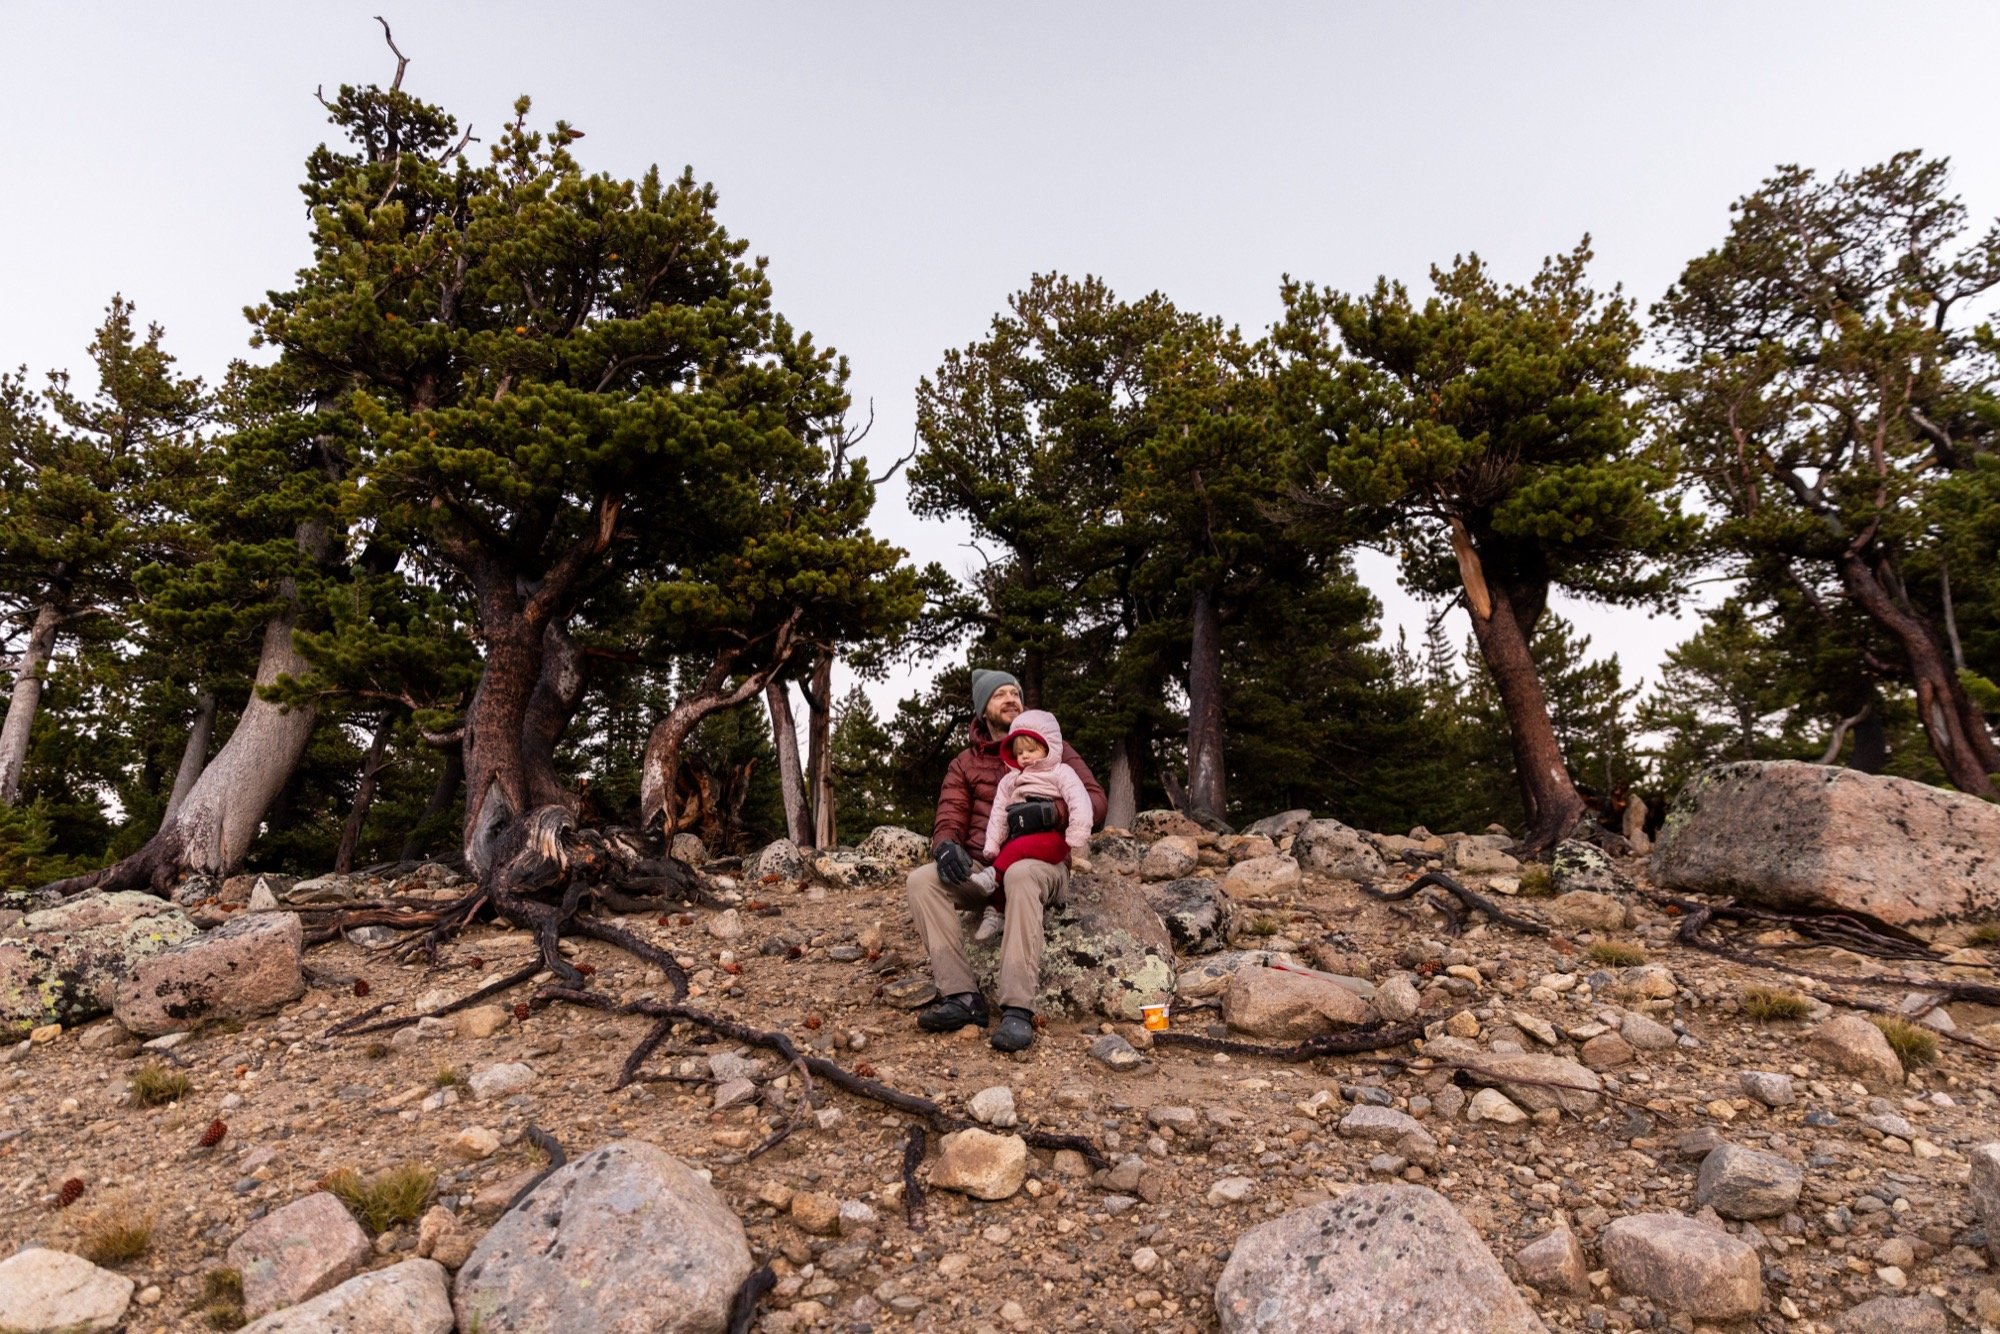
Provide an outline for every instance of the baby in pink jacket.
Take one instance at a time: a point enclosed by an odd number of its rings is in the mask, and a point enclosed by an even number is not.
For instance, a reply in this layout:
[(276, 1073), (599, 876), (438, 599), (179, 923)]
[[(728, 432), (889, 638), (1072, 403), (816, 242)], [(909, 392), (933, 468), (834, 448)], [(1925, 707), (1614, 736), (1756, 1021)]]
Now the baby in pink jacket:
[[(1062, 762), (1063, 745), (1060, 727), (1053, 715), (1043, 710), (1026, 710), (1017, 716), (1001, 745), (1001, 754), (1010, 771), (1001, 778), (992, 803), (983, 851), (997, 890), (1007, 868), (1019, 860), (1036, 860), (1063, 865), (1088, 845), (1092, 815), (1090, 796), (1075, 771)], [(1048, 830), (1007, 839), (1007, 810), (1012, 804), (1033, 800), (1063, 801), (1067, 805), (1068, 825), (1065, 831)], [(1002, 930), (1001, 904), (989, 906), (974, 939), (984, 942), (996, 938)]]

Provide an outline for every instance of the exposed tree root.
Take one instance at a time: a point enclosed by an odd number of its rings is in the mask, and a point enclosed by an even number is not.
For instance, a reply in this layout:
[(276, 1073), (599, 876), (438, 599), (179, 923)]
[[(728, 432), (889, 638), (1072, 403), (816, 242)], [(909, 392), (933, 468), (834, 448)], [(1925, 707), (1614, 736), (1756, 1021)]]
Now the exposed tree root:
[(924, 1126), (917, 1122), (910, 1122), (907, 1127), (901, 1166), (906, 1222), (911, 1231), (923, 1231), (926, 1221), (925, 1199), (922, 1186), (915, 1173), (925, 1156), (927, 1135)]
[[(1683, 914), (1676, 936), (1677, 943), (1745, 966), (1777, 971), (1840, 987), (1877, 986), (1921, 991), (1938, 995), (1944, 1001), (1958, 1000), (2000, 1006), (2000, 985), (1894, 974), (1833, 974), (1766, 958), (1704, 935), (1722, 906), (1657, 894), (1657, 898), (1671, 904)], [(1834, 1003), (1848, 1003), (1833, 997)], [(1870, 1008), (1863, 1004), (1853, 1008)]]
[[(1358, 885), (1362, 893), (1378, 901), (1395, 902), (1409, 899), (1428, 886), (1435, 885), (1447, 891), (1469, 909), (1484, 913), (1498, 924), (1526, 934), (1548, 936), (1553, 934), (1551, 928), (1542, 923), (1512, 914), (1501, 908), (1492, 898), (1467, 888), (1442, 871), (1433, 870), (1425, 873), (1399, 890), (1385, 891), (1364, 882)], [(1449, 920), (1457, 922), (1457, 914), (1436, 900), (1427, 900), (1445, 912)]]
[[(634, 1080), (646, 1054), (657, 1048), (675, 1023), (691, 1023), (743, 1044), (774, 1051), (819, 1079), (856, 1096), (868, 1099), (920, 1120), (940, 1134), (967, 1128), (975, 1123), (952, 1114), (937, 1102), (858, 1075), (825, 1058), (803, 1054), (785, 1033), (760, 1029), (684, 1005), (646, 998), (620, 1003), (600, 992), (547, 985), (536, 992), (529, 1003), (537, 1007), (556, 1002), (575, 1004), (611, 1013), (647, 1015), (657, 1021), (628, 1060), (615, 1089)], [(1020, 1137), (1032, 1146), (1049, 1150), (1072, 1149), (1100, 1169), (1111, 1165), (1092, 1140), (1082, 1136), (1023, 1129)]]
[(503, 1215), (510, 1212), (524, 1201), (550, 1176), (568, 1162), (567, 1156), (560, 1144), (550, 1132), (531, 1124), (525, 1128), (524, 1136), (547, 1156), (548, 1161), (544, 1168), (517, 1190), (502, 1211)]
[(759, 1302), (776, 1286), (777, 1278), (772, 1266), (767, 1263), (755, 1270), (744, 1282), (733, 1297), (727, 1327), (728, 1334), (749, 1334), (755, 1323)]
[(393, 1017), (371, 1023), (367, 1021), (381, 1012), (384, 1006), (378, 1006), (333, 1026), (324, 1033), (322, 1037), (355, 1036), (395, 1030), (415, 1023), (424, 1018), (441, 1017), (469, 1007), (481, 1001), (527, 981), (543, 969), (539, 959), (469, 994), (422, 1014)]
[(1154, 1046), (1180, 1047), (1298, 1062), (1333, 1056), (1391, 1049), (1422, 1037), (1428, 1024), (1450, 1016), (1430, 1020), (1413, 1020), (1400, 1025), (1363, 1027), (1347, 1032), (1308, 1038), (1289, 1046), (1270, 1046), (1173, 1030), (1152, 1034)]

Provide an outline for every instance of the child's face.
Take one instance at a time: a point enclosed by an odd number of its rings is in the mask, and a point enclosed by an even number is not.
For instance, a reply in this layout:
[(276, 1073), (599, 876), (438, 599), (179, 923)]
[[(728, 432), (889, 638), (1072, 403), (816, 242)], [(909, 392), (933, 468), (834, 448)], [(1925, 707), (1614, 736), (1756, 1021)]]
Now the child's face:
[(1048, 755), (1047, 747), (1039, 740), (1031, 736), (1022, 735), (1015, 738), (1012, 743), (1014, 757), (1018, 763), (1025, 765)]

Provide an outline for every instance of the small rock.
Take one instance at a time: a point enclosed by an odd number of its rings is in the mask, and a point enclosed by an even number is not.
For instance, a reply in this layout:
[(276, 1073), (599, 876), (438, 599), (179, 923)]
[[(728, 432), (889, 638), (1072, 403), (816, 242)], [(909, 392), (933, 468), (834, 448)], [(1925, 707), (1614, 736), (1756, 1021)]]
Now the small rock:
[(1579, 1053), (1584, 1064), (1593, 1070), (1600, 1071), (1619, 1068), (1632, 1062), (1636, 1058), (1632, 1046), (1617, 1032), (1606, 1032), (1590, 1039), (1584, 1043)]
[(1199, 846), (1194, 837), (1183, 835), (1168, 835), (1157, 840), (1147, 849), (1141, 864), (1140, 872), (1142, 879), (1150, 881), (1168, 881), (1190, 876), (1199, 864)]
[(751, 1080), (746, 1078), (725, 1079), (714, 1087), (712, 1109), (718, 1111), (755, 1102), (759, 1097), (757, 1085)]
[(474, 1072), (467, 1080), (468, 1089), (475, 1098), (482, 1100), (492, 1100), (523, 1091), (535, 1083), (537, 1076), (533, 1069), (524, 1063), (514, 1062), (493, 1065)]
[(1339, 1134), (1344, 1138), (1391, 1145), (1397, 1153), (1411, 1159), (1427, 1159), (1436, 1154), (1437, 1142), (1422, 1124), (1406, 1113), (1386, 1107), (1358, 1104), (1338, 1123)]
[(120, 1326), (136, 1286), (133, 1280), (101, 1268), (77, 1255), (32, 1245), (0, 1261), (0, 1329), (28, 1334), (107, 1330)]
[(1677, 1046), (1679, 1037), (1672, 1029), (1643, 1014), (1630, 1013), (1623, 1016), (1618, 1034), (1634, 1049), (1656, 1051), (1671, 1050)]
[(882, 997), (885, 1003), (896, 1009), (911, 1010), (927, 1005), (938, 996), (935, 985), (926, 977), (912, 976), (899, 979), (884, 985)]
[(1607, 894), (1578, 889), (1560, 895), (1548, 903), (1546, 913), (1554, 922), (1569, 929), (1602, 932), (1622, 930), (1631, 924), (1632, 914), (1630, 907), (1622, 901)]
[(1792, 1078), (1789, 1074), (1757, 1071), (1743, 1071), (1738, 1078), (1745, 1094), (1768, 1107), (1774, 1108), (1792, 1105), (1796, 1100)]
[(511, 1011), (497, 1004), (482, 1004), (458, 1012), (453, 1017), (455, 1032), (459, 1038), (471, 1040), (483, 1040), (491, 1037), (505, 1026), (511, 1018)]
[(1467, 1119), (1473, 1122), (1488, 1121), (1501, 1125), (1515, 1125), (1525, 1122), (1528, 1118), (1526, 1113), (1497, 1089), (1487, 1088), (1478, 1091), (1472, 1096), (1467, 1111)]
[(1620, 1289), (1699, 1319), (1735, 1319), (1754, 1314), (1762, 1306), (1763, 1286), (1756, 1251), (1729, 1234), (1677, 1214), (1638, 1214), (1616, 1219), (1604, 1229), (1599, 1242), (1600, 1255), (1613, 1283)]
[[(1551, 856), (1550, 871), (1552, 886), (1565, 897), (1578, 893), (1591, 893), (1600, 898), (1627, 887), (1607, 854), (1596, 846), (1572, 838), (1559, 844)], [(1613, 927), (1629, 924), (1629, 920), (1613, 923)]]
[(1566, 1226), (1559, 1225), (1553, 1230), (1516, 1253), (1516, 1263), (1524, 1281), (1540, 1290), (1580, 1295), (1588, 1292), (1587, 1266), (1582, 1249), (1574, 1233)]
[(1130, 1262), (1134, 1270), (1142, 1274), (1149, 1273), (1158, 1267), (1160, 1260), (1158, 1253), (1150, 1246), (1142, 1246), (1133, 1252), (1130, 1258)]
[(285, 1205), (252, 1224), (227, 1250), (228, 1265), (242, 1275), (245, 1314), (254, 1318), (278, 1308), (295, 1305), (348, 1279), (373, 1253), (367, 1236), (335, 1196), (322, 1190)]
[(193, 1022), (247, 1018), (269, 1013), (298, 998), (305, 990), (302, 962), (303, 927), (297, 913), (279, 913), (238, 916), (220, 927), (136, 961), (116, 986), (112, 1005), (120, 1023), (133, 1033), (157, 1034), (188, 1028)]
[(817, 1235), (833, 1235), (838, 1232), (840, 1220), (840, 1201), (832, 1195), (815, 1191), (799, 1191), (791, 1196), (788, 1212), (794, 1225), (807, 1232)]
[(1255, 1193), (1256, 1183), (1251, 1178), (1239, 1176), (1221, 1178), (1212, 1185), (1206, 1195), (1206, 1202), (1211, 1206), (1220, 1206), (1243, 1203)]
[(1306, 871), (1334, 879), (1377, 881), (1386, 876), (1388, 868), (1377, 849), (1360, 833), (1337, 820), (1320, 819), (1307, 822), (1297, 833), (1290, 851)]
[(1016, 1135), (998, 1135), (976, 1129), (966, 1129), (943, 1137), (937, 1159), (931, 1170), (931, 1182), (935, 1187), (957, 1191), (983, 1200), (1007, 1199), (1019, 1191), (1025, 1179), (1028, 1161), (1027, 1144)]
[(706, 925), (707, 934), (720, 941), (727, 942), (739, 939), (744, 933), (744, 926), (740, 912), (736, 909), (730, 908), (719, 912), (709, 919)]
[(1230, 1027), (1249, 1036), (1292, 1041), (1362, 1024), (1369, 1018), (1368, 1003), (1348, 988), (1312, 975), (1246, 964), (1232, 975), (1223, 996), (1223, 1017)]
[(1807, 1052), (1837, 1070), (1855, 1076), (1872, 1088), (1881, 1089), (1901, 1086), (1905, 1080), (1902, 1065), (1880, 1030), (1872, 1023), (1855, 1015), (1843, 1015), (1821, 1022), (1807, 1039)]
[(1117, 1034), (1105, 1034), (1093, 1040), (1090, 1047), (1090, 1055), (1102, 1064), (1115, 1071), (1124, 1072), (1136, 1069), (1146, 1064), (1145, 1058), (1140, 1055), (1125, 1038)]
[(1414, 1017), (1421, 1007), (1421, 999), (1416, 987), (1407, 974), (1397, 973), (1386, 980), (1378, 987), (1371, 1003), (1380, 1017), (1391, 1022), (1402, 1022)]
[(1014, 1127), (1018, 1122), (1013, 1091), (1009, 1086), (1001, 1085), (980, 1090), (968, 1101), (968, 1110), (973, 1119), (981, 1123), (1004, 1129)]
[(1987, 1236), (1987, 1248), (1993, 1260), (2000, 1263), (2000, 1140), (1980, 1145), (1971, 1151), (1970, 1195), (1975, 1214), (1980, 1218)]
[(1241, 899), (1279, 898), (1297, 891), (1301, 883), (1300, 863), (1289, 855), (1275, 855), (1248, 859), (1234, 863), (1223, 882), (1223, 892), (1232, 898)]
[(1695, 1197), (1696, 1205), (1712, 1206), (1721, 1216), (1739, 1221), (1777, 1217), (1793, 1210), (1800, 1198), (1804, 1178), (1800, 1169), (1778, 1155), (1723, 1143), (1702, 1161)]
[(464, 1129), (451, 1141), (450, 1148), (453, 1154), (464, 1159), (475, 1161), (490, 1158), (500, 1148), (500, 1136), (491, 1129), (480, 1126), (472, 1126)]
[(476, 1243), (476, 1237), (462, 1225), (451, 1210), (435, 1204), (420, 1218), (417, 1245), (417, 1256), (435, 1260), (449, 1270), (460, 1268), (469, 1257)]

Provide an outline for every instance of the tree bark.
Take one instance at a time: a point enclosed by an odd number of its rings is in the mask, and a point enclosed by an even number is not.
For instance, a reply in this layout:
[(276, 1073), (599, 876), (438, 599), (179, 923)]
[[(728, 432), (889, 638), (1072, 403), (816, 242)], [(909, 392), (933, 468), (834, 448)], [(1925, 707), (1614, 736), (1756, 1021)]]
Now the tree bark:
[(463, 744), (453, 744), (447, 749), (437, 783), (418, 820), (406, 838), (399, 855), (401, 861), (413, 860), (420, 856), (429, 844), (428, 827), (448, 810), (464, 778)]
[(346, 873), (352, 870), (364, 825), (377, 789), (379, 772), (384, 765), (387, 747), (395, 726), (396, 716), (393, 711), (384, 716), (377, 728), (363, 763), (354, 799), (337, 851), (333, 869), (337, 873)]
[(1507, 715), (1520, 788), (1529, 823), (1522, 851), (1542, 852), (1569, 835), (1585, 811), (1585, 803), (1572, 782), (1549, 713), (1547, 697), (1529, 649), (1528, 635), (1516, 614), (1516, 606), (1539, 606), (1534, 590), (1514, 590), (1495, 584), (1463, 524), (1453, 519), (1452, 538), (1466, 592), (1476, 642), (1493, 677)]
[(530, 806), (560, 805), (574, 814), (579, 802), (578, 792), (556, 769), (555, 752), (582, 699), (588, 683), (586, 662), (568, 632), (566, 624), (554, 623), (544, 632), (541, 663), (523, 722), (522, 757)]
[(829, 849), (837, 846), (838, 836), (830, 738), (832, 707), (831, 684), (834, 663), (832, 653), (823, 653), (816, 658), (811, 676), (809, 728), (809, 779), (813, 820), (813, 847)]
[(1966, 693), (1929, 624), (1900, 604), (1862, 554), (1848, 551), (1841, 559), (1839, 567), (1844, 589), (1866, 614), (1895, 638), (1902, 649), (1917, 696), (1919, 717), (1932, 749), (1950, 782), (1962, 791), (1989, 799), (2000, 797), (1991, 775), (2000, 772), (2000, 752), (1983, 718)]
[(542, 627), (530, 624), (523, 615), (510, 583), (506, 587), (485, 589), (481, 597), (481, 623), (486, 639), (485, 662), (466, 721), (463, 743), (467, 797), (462, 850), (467, 867), (476, 877), (484, 875), (509, 824), (532, 807), (524, 753), (524, 733), (529, 707), (539, 680), (544, 651)]
[(642, 761), (640, 797), (641, 822), (647, 829), (658, 823), (668, 839), (685, 827), (680, 818), (677, 788), (685, 742), (702, 720), (718, 711), (739, 706), (763, 692), (771, 679), (782, 671), (802, 645), (795, 637), (797, 612), (772, 635), (768, 661), (730, 687), (742, 649), (718, 652), (699, 686), (671, 710), (651, 731)]
[(209, 747), (212, 741), (217, 709), (217, 701), (212, 691), (202, 690), (198, 695), (196, 712), (162, 819), (163, 824), (172, 821), (206, 766)]
[(1114, 750), (1106, 776), (1107, 812), (1104, 824), (1108, 828), (1118, 828), (1130, 831), (1136, 821), (1137, 807), (1136, 775), (1133, 754), (1135, 747), (1133, 739), (1129, 735), (1119, 741)]
[(766, 686), (765, 692), (779, 772), (781, 790), (785, 811), (787, 836), (796, 846), (807, 847), (812, 840), (812, 828), (795, 723), (791, 709), (788, 683), (775, 679)]
[(0, 805), (12, 806), (17, 802), (34, 719), (38, 710), (46, 667), (51, 657), (61, 617), (58, 605), (46, 601), (38, 608), (14, 683), (4, 721), (0, 726)]
[(1219, 610), (1212, 589), (1197, 589), (1192, 603), (1192, 626), (1188, 684), (1188, 749), (1189, 765), (1188, 802), (1197, 810), (1221, 820), (1226, 815), (1226, 782), (1221, 692), (1221, 643)]

